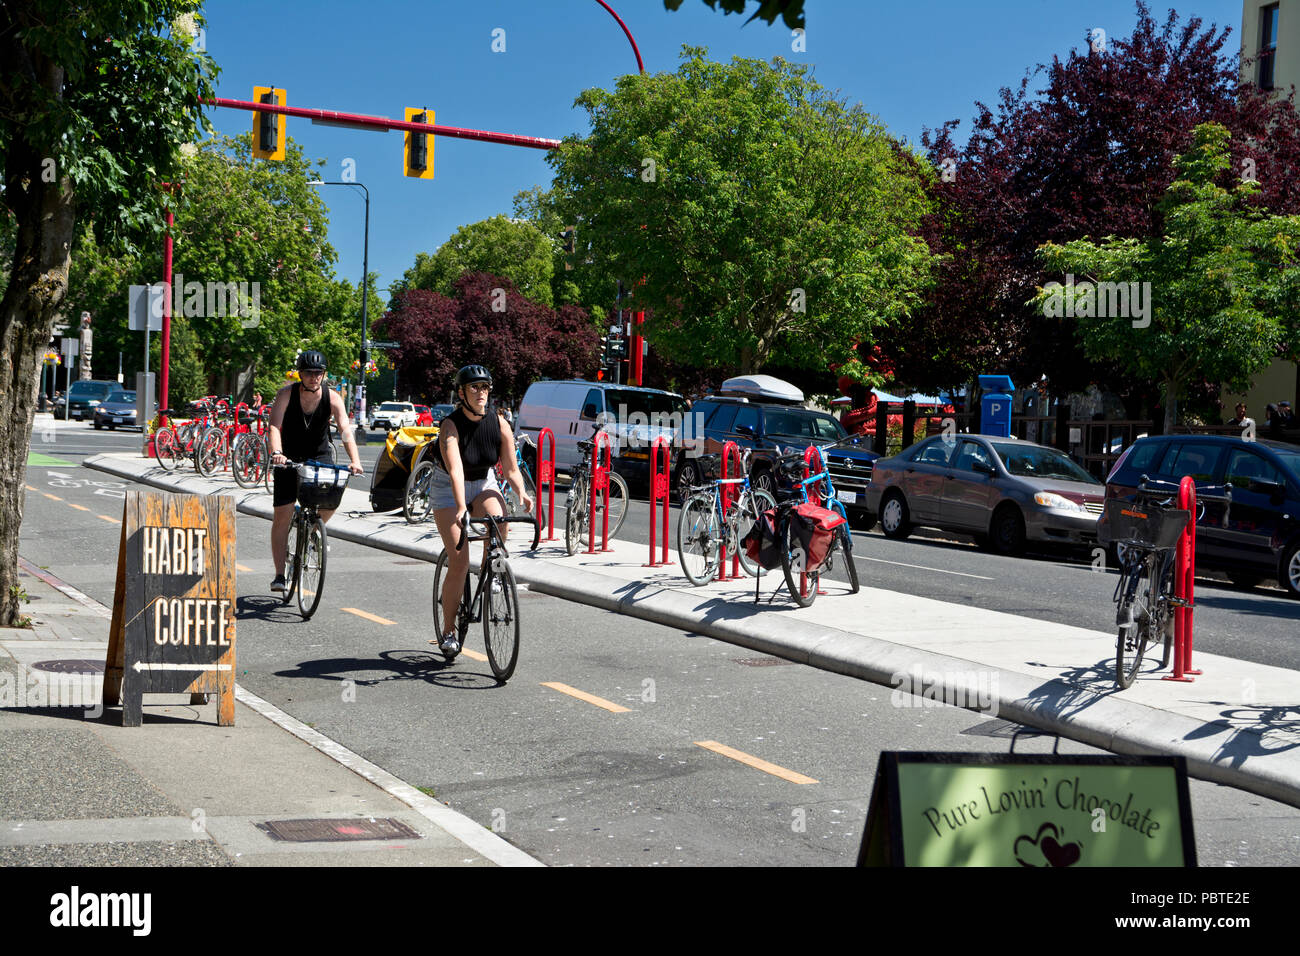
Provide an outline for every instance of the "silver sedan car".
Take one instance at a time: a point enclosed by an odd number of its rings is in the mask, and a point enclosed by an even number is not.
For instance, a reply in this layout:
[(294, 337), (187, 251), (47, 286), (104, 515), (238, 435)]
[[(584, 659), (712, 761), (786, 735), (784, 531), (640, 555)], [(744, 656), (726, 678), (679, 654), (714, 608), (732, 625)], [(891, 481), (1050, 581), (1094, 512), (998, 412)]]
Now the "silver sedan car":
[(879, 516), (883, 533), (892, 539), (905, 539), (914, 527), (923, 526), (972, 534), (980, 545), (1008, 555), (1021, 552), (1026, 541), (1072, 543), (1095, 542), (1097, 522), (1103, 510), (1105, 486), (1057, 449), (1015, 439), (978, 435), (933, 436), (893, 457), (876, 461), (866, 495), (869, 509)]

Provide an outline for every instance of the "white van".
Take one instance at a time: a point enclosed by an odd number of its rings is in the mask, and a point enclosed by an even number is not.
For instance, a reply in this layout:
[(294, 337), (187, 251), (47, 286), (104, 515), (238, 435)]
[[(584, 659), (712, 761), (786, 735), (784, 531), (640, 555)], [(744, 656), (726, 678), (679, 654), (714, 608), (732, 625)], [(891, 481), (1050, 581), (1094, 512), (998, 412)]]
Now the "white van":
[(651, 444), (656, 436), (663, 435), (672, 442), (687, 414), (684, 397), (662, 390), (580, 380), (535, 382), (529, 387), (520, 405), (515, 434), (525, 433), (536, 443), (542, 428), (549, 427), (555, 436), (557, 471), (570, 472), (579, 462), (578, 441), (591, 438), (596, 424), (601, 421), (614, 439), (612, 455), (617, 459), (615, 470), (628, 479), (644, 479), (648, 471)]

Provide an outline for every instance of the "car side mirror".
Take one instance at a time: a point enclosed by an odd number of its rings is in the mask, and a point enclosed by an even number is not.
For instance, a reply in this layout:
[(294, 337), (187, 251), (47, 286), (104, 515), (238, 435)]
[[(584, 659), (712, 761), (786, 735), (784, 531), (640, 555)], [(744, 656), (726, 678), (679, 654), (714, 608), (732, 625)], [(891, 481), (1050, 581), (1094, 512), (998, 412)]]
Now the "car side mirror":
[(744, 425), (739, 425), (735, 427), (736, 433), (743, 435), (751, 439), (755, 437), (755, 431), (752, 426)]
[(976, 460), (972, 462), (972, 467), (975, 472), (990, 476), (994, 475), (995, 471), (991, 465), (982, 461)]
[(1250, 492), (1269, 496), (1276, 503), (1280, 501), (1284, 494), (1284, 486), (1279, 483), (1262, 479), (1251, 479), (1248, 483), (1248, 489)]
[(593, 403), (588, 403), (582, 409), (581, 418), (589, 420), (594, 420), (598, 413), (597, 406)]

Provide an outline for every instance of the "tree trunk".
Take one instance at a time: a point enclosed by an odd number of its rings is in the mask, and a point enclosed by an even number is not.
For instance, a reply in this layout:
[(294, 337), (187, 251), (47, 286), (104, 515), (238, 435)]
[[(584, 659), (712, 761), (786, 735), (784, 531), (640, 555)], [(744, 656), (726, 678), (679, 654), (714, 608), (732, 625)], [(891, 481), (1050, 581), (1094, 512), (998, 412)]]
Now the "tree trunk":
[[(18, 137), (7, 144), (5, 201), (17, 216), (18, 233), (10, 281), (0, 306), (0, 496), (0, 626), (16, 625), (22, 611), (17, 562), (20, 530), (23, 513), (25, 476), (42, 357), (67, 292), (72, 240), (75, 226), (75, 201), (70, 180), (50, 170), (50, 163)], [(44, 61), (41, 78), (55, 94), (62, 88), (62, 68)]]
[(1172, 434), (1177, 421), (1178, 387), (1178, 382), (1171, 380), (1166, 380), (1164, 384), (1164, 434)]

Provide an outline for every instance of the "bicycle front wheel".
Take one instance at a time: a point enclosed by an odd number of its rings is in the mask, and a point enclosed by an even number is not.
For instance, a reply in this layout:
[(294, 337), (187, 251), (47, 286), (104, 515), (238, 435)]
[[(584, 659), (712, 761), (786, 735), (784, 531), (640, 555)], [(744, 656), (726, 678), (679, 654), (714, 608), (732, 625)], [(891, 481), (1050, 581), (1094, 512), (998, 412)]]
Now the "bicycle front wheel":
[(770, 493), (761, 489), (753, 489), (741, 497), (735, 508), (733, 520), (735, 529), (733, 545), (738, 556), (740, 565), (748, 576), (760, 576), (766, 573), (766, 569), (756, 562), (750, 559), (744, 548), (743, 541), (765, 511), (776, 508), (775, 501)]
[(717, 575), (722, 533), (712, 495), (693, 495), (683, 504), (679, 517), (677, 540), (679, 558), (684, 574), (693, 586), (704, 586)]
[(168, 427), (161, 427), (155, 434), (154, 439), (155, 455), (160, 466), (168, 471), (175, 470), (178, 466), (182, 455), (177, 437), (174, 431)]
[(1116, 648), (1116, 683), (1122, 689), (1126, 689), (1132, 685), (1138, 672), (1145, 649), (1151, 634), (1152, 622), (1152, 569), (1153, 555), (1141, 558), (1140, 563), (1129, 571), (1129, 578), (1124, 584), (1121, 602), (1117, 617), (1119, 623)]
[[(630, 499), (628, 487), (625, 480), (618, 474), (611, 471), (609, 475), (609, 525), (608, 536), (613, 539), (620, 529), (627, 515), (628, 503)], [(600, 521), (601, 517), (598, 512), (596, 520)], [(600, 506), (598, 496), (598, 510)]]
[(310, 619), (320, 603), (325, 577), (327, 553), (327, 534), (323, 520), (318, 517), (306, 525), (305, 540), (302, 549), (298, 593), (298, 605), (305, 621)]
[(780, 530), (780, 539), (782, 543), (782, 565), (787, 587), (794, 601), (801, 607), (809, 607), (814, 603), (819, 583), (819, 572), (806, 573), (806, 556), (802, 545), (794, 531), (794, 523), (787, 514)]
[(406, 488), (403, 511), (408, 523), (415, 524), (425, 521), (430, 513), (432, 502), (432, 485), (434, 477), (434, 466), (432, 462), (425, 461), (419, 464), (409, 477)]
[(513, 675), (517, 661), (520, 633), (517, 592), (515, 580), (509, 565), (502, 562), (500, 570), (489, 571), (485, 583), (485, 603), (483, 622), (485, 642), (491, 668), (499, 682), (504, 683)]
[(839, 547), (842, 552), (851, 589), (851, 593), (858, 593), (860, 589), (858, 573), (852, 552), (852, 534), (846, 522), (837, 529), (837, 534), (839, 538)]
[(259, 436), (250, 434), (243, 434), (236, 439), (231, 454), (232, 470), (236, 481), (242, 488), (256, 488), (261, 484), (264, 471), (268, 464), (265, 441)]
[(196, 468), (203, 477), (210, 478), (214, 476), (217, 470), (223, 466), (226, 453), (224, 432), (216, 427), (211, 427), (204, 432), (196, 449)]

